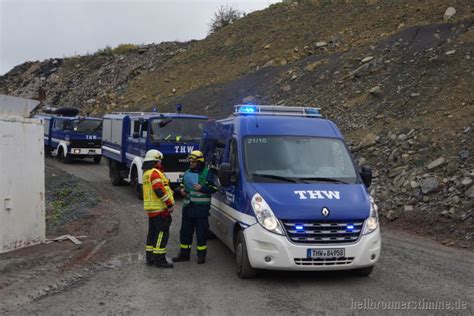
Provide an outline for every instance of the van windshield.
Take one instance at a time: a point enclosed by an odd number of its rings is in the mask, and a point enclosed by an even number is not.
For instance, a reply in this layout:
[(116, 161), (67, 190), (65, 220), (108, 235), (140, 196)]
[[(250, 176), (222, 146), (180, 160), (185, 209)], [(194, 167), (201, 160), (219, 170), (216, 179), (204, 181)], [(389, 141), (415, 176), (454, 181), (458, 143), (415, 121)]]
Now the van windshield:
[(253, 136), (244, 138), (245, 167), (248, 174), (254, 182), (278, 182), (309, 183), (318, 182), (341, 183), (356, 183), (358, 178), (351, 159), (344, 143), (338, 139), (301, 136)]
[(102, 129), (102, 121), (100, 120), (84, 119), (80, 119), (82, 120), (74, 120), (74, 132), (83, 133), (96, 133), (101, 131)]
[(174, 118), (164, 118), (162, 119), (153, 119), (151, 125), (151, 141), (156, 142), (160, 141), (179, 142), (194, 141), (199, 142), (202, 136), (203, 125), (208, 120), (204, 119), (196, 119)]

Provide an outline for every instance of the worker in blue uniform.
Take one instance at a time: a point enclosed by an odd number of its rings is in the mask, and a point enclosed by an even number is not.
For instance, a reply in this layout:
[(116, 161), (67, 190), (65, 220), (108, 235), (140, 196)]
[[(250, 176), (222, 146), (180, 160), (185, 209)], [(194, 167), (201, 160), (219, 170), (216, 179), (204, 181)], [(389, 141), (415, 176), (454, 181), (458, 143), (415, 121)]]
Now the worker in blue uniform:
[(177, 257), (173, 258), (173, 262), (189, 261), (190, 257), (191, 247), (194, 231), (196, 231), (197, 243), (197, 263), (201, 264), (205, 263), (207, 248), (207, 240), (209, 228), (209, 224), (208, 219), (211, 201), (211, 195), (218, 190), (214, 183), (213, 175), (205, 165), (203, 153), (199, 150), (195, 150), (188, 156), (190, 167), (184, 174), (183, 178), (183, 182), (179, 188), (180, 194), (184, 197), (182, 215), (182, 220), (180, 232), (180, 251)]

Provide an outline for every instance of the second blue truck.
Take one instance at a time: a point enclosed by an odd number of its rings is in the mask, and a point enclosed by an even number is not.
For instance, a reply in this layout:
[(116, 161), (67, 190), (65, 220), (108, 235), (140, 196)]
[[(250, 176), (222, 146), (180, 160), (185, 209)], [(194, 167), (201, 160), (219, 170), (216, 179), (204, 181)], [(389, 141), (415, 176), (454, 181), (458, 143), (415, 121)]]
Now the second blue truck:
[(191, 115), (176, 113), (136, 112), (119, 112), (105, 115), (103, 119), (103, 135), (102, 154), (108, 161), (110, 181), (114, 185), (119, 185), (124, 182), (130, 183), (134, 188), (138, 197), (141, 198), (142, 168), (143, 157), (148, 150), (156, 149), (162, 152), (164, 156), (163, 163), (166, 175), (174, 185), (179, 183), (183, 173), (188, 168), (187, 155), (194, 150), (198, 149), (204, 125), (209, 118), (205, 116)]

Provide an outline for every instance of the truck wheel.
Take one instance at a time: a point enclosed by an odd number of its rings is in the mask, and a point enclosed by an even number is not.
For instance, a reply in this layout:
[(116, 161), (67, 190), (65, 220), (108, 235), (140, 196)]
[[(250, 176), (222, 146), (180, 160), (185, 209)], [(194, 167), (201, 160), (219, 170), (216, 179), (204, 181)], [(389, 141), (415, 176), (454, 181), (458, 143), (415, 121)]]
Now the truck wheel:
[(101, 160), (101, 156), (96, 156), (94, 157), (93, 158), (95, 164), (100, 164)]
[(113, 186), (117, 186), (121, 184), (122, 184), (122, 179), (120, 176), (120, 172), (116, 162), (114, 161), (110, 161), (109, 164), (109, 177)]
[(355, 275), (360, 276), (369, 276), (372, 272), (374, 268), (374, 266), (371, 266), (367, 267), (358, 269), (354, 269), (353, 272)]
[(257, 273), (256, 269), (252, 268), (249, 261), (248, 256), (247, 248), (244, 235), (242, 229), (238, 232), (235, 250), (235, 254), (237, 267), (237, 275), (242, 279), (255, 277)]
[(59, 147), (59, 148), (57, 152), (57, 157), (60, 162), (65, 163), (66, 159), (65, 160), (64, 152), (62, 147)]
[(49, 147), (48, 146), (44, 146), (44, 149), (45, 157), (49, 157), (48, 158), (52, 157), (51, 151)]
[(136, 195), (139, 200), (143, 200), (143, 192), (142, 187), (138, 181), (138, 175), (137, 168), (135, 167), (133, 167), (131, 177), (131, 181), (130, 183), (135, 192)]

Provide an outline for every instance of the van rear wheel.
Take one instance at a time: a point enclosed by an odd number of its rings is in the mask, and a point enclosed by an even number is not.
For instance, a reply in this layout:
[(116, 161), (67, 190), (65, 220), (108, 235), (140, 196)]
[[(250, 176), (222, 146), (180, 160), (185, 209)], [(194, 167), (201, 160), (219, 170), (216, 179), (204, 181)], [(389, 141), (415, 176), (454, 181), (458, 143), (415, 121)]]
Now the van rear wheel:
[(242, 279), (255, 277), (257, 274), (257, 270), (251, 267), (248, 256), (247, 248), (244, 235), (242, 230), (238, 231), (237, 239), (235, 249), (235, 253), (237, 268), (237, 275)]

